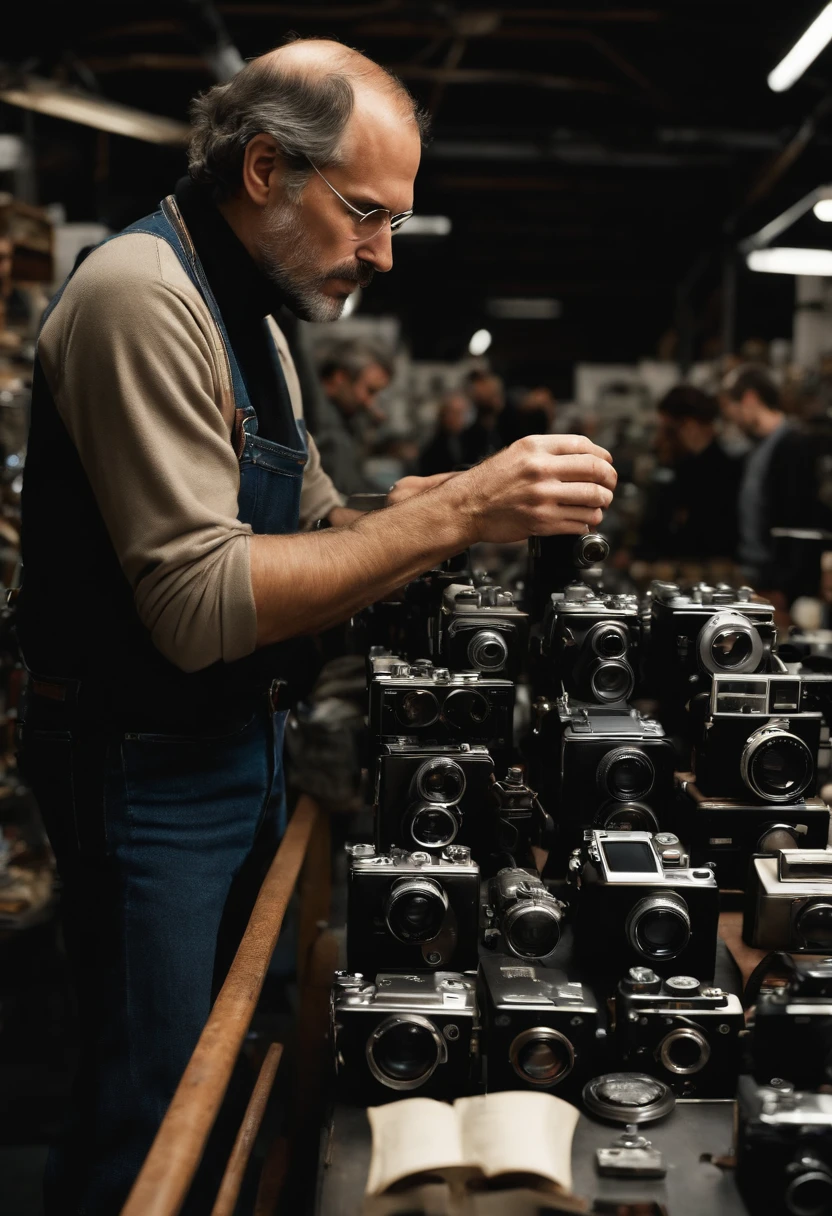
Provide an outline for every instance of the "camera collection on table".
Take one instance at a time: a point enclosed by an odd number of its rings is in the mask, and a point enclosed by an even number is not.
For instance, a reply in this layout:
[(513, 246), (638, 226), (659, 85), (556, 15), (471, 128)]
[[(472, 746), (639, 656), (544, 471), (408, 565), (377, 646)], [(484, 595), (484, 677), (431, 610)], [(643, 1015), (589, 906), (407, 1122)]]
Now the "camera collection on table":
[[(832, 677), (796, 639), (778, 649), (773, 606), (748, 588), (654, 582), (645, 597), (603, 590), (605, 540), (589, 534), (531, 541), (528, 577), (511, 592), (474, 577), (461, 558), (409, 585), (399, 603), (376, 606), (365, 614), (375, 840), (348, 846), (347, 972), (338, 973), (332, 992), (332, 1035), (339, 1086), (367, 1105), (412, 1095), (453, 1099), (465, 1094), (523, 1088), (554, 1093), (627, 1130), (610, 1150), (598, 1150), (599, 1172), (654, 1177), (665, 1168), (637, 1125), (665, 1116), (678, 1099), (737, 1099), (736, 1179), (750, 1212), (832, 1214), (832, 868), (828, 808), (818, 794), (828, 756)], [(773, 952), (787, 972), (784, 987), (760, 989), (750, 1021), (734, 981), (721, 979), (717, 944), (721, 891), (744, 892), (743, 937), (747, 945)], [(634, 707), (649, 700), (654, 717)]]

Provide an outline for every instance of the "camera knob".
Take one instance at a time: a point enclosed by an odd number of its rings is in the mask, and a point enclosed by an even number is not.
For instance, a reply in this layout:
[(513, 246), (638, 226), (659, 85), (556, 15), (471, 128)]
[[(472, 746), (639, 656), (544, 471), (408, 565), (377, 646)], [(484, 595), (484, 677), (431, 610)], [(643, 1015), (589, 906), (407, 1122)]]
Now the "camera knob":
[(659, 991), (661, 986), (661, 979), (650, 967), (636, 966), (630, 969), (622, 984), (626, 990), (635, 993), (655, 993)]
[(683, 996), (692, 996), (699, 995), (701, 988), (700, 981), (694, 977), (688, 976), (675, 976), (668, 978), (665, 982), (665, 986), (668, 991), (674, 995)]
[(523, 777), (523, 769), (519, 766), (511, 766), (508, 770), (506, 778), (506, 783), (508, 784), (521, 786), (524, 784)]

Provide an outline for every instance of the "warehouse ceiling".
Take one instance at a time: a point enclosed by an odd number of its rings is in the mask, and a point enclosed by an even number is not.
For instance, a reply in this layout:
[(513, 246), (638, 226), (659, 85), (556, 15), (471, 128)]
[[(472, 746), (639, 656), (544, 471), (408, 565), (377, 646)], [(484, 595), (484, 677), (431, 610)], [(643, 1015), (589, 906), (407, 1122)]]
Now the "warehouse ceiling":
[[(678, 350), (678, 331), (695, 355), (715, 352), (721, 324), (719, 287), (725, 250), (817, 185), (832, 180), (832, 116), (828, 102), (832, 50), (827, 50), (788, 93), (768, 90), (766, 76), (819, 10), (822, 0), (695, 0), (628, 7), (585, 0), (571, 8), (372, 0), (366, 3), (221, 3), (212, 9), (196, 0), (117, 4), (28, 5), (1, 52), (8, 68), (84, 88), (112, 100), (183, 121), (190, 96), (210, 85), (237, 51), (246, 59), (279, 44), (287, 34), (336, 36), (397, 71), (433, 117), (433, 136), (417, 183), (416, 210), (452, 219), (450, 237), (397, 239), (393, 274), (377, 278), (361, 305), (363, 311), (401, 314), (416, 356), (456, 359), (480, 324), (494, 331), (493, 355), (517, 381), (547, 380), (562, 388), (569, 366), (577, 359), (630, 359)], [(150, 209), (183, 169), (183, 151), (114, 136), (0, 105), (0, 129), (34, 134), (40, 201), (64, 200), (70, 220), (101, 218), (117, 227)], [(793, 279), (741, 272), (738, 285), (737, 338), (789, 336)], [(555, 298), (559, 316), (530, 320), (492, 317), (489, 299)], [(829, 244), (825, 227), (815, 220), (818, 244)]]

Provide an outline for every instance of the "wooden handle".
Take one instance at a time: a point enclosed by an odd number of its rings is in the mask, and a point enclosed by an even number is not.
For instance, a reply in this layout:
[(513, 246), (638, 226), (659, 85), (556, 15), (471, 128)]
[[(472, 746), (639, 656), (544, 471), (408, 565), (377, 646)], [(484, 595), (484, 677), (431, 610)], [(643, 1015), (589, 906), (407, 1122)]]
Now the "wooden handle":
[(177, 1216), (197, 1169), (254, 1012), (290, 899), (320, 810), (312, 800), (304, 795), (299, 801), (262, 886), (243, 938), (206, 1024), (139, 1175), (122, 1210), (122, 1216)]
[(269, 1048), (253, 1090), (218, 1192), (211, 1216), (233, 1216), (250, 1155), (263, 1118), (283, 1051), (283, 1044), (273, 1043)]

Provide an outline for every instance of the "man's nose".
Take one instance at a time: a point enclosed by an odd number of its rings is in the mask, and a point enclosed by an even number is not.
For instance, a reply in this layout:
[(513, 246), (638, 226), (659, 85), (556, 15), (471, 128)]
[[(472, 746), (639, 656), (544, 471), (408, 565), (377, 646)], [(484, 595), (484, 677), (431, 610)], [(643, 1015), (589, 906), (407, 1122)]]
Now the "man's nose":
[(357, 258), (369, 265), (377, 272), (384, 273), (390, 271), (393, 265), (392, 244), (392, 233), (388, 223), (372, 238), (362, 242), (356, 251)]

